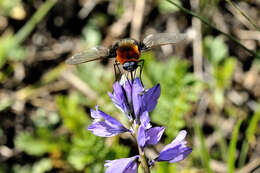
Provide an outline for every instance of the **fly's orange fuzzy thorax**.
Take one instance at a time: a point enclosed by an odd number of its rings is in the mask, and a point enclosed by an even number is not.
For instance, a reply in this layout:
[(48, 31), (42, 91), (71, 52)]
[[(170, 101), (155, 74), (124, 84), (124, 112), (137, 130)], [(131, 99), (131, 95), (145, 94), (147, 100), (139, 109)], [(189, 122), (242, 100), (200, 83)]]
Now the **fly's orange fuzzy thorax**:
[(140, 54), (138, 47), (139, 46), (133, 43), (131, 43), (125, 42), (127, 43), (123, 43), (119, 44), (119, 45), (116, 51), (117, 55), (116, 59), (122, 64), (126, 63), (124, 62), (138, 61)]

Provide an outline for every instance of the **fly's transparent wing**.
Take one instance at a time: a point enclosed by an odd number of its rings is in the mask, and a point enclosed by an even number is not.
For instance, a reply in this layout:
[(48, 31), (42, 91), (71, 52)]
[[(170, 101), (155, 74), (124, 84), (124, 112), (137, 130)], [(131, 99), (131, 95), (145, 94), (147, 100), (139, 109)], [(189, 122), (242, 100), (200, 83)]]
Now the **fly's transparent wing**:
[(185, 39), (186, 38), (186, 34), (178, 33), (158, 33), (156, 34), (151, 34), (145, 37), (143, 41), (144, 46), (144, 50), (146, 50), (154, 47), (163, 45), (172, 44), (179, 42)]
[(79, 64), (92, 61), (99, 60), (106, 58), (109, 56), (109, 49), (105, 47), (101, 46), (96, 46), (98, 47), (95, 47), (88, 49), (87, 50), (74, 55), (68, 59), (66, 61), (67, 64)]

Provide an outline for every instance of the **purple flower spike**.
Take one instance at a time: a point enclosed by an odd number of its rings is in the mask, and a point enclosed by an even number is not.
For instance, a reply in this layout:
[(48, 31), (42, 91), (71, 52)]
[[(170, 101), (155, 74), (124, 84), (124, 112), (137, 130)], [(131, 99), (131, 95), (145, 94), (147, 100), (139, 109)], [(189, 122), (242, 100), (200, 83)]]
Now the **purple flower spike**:
[(185, 130), (181, 130), (178, 135), (170, 144), (166, 145), (162, 151), (161, 151), (159, 155), (155, 160), (156, 161), (167, 161), (171, 163), (177, 162), (182, 160), (186, 158), (192, 151), (192, 149), (191, 148), (186, 146), (187, 141), (186, 143), (185, 138), (187, 133)]
[(125, 158), (109, 161), (111, 160), (107, 160), (105, 165), (103, 166), (108, 167), (105, 172), (106, 173), (136, 173), (138, 168), (138, 164), (137, 160), (139, 157), (137, 154), (136, 156), (129, 158)]
[[(133, 83), (128, 80), (124, 81), (121, 85), (119, 82), (115, 82), (113, 86), (114, 91), (111, 93), (109, 92), (108, 94), (115, 105), (118, 108), (127, 116), (129, 120), (135, 119), (139, 119), (143, 112), (148, 111), (146, 112), (151, 112), (155, 107), (157, 103), (159, 96), (160, 98), (161, 90), (160, 85), (158, 84), (152, 88), (151, 88), (146, 91), (141, 82), (140, 78), (136, 78), (133, 82)], [(134, 113), (135, 117), (134, 117), (130, 114)]]
[(113, 93), (113, 94), (109, 92), (108, 94), (113, 102), (117, 108), (118, 108), (124, 113), (128, 115), (128, 114), (130, 111), (128, 104), (128, 99), (126, 98), (126, 94), (124, 89), (120, 84), (119, 82), (115, 82), (113, 85), (114, 92)]
[[(94, 122), (88, 127), (88, 130), (92, 131), (93, 134), (97, 136), (105, 137), (109, 137), (117, 135), (117, 134), (129, 131), (129, 130), (124, 127), (121, 123), (114, 118), (110, 116), (99, 110), (98, 111), (98, 107), (96, 107), (96, 110), (91, 110), (91, 117), (94, 118)], [(103, 120), (105, 121), (102, 121)]]

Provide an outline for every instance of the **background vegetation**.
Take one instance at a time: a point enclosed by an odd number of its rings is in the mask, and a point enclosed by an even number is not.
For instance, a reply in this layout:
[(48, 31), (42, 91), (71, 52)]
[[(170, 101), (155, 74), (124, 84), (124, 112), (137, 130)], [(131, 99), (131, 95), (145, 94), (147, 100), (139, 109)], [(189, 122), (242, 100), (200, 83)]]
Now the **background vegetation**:
[(85, 130), (91, 122), (89, 110), (98, 104), (102, 110), (125, 122), (125, 117), (115, 108), (107, 95), (107, 91), (112, 91), (112, 85), (114, 80), (113, 61), (96, 62), (74, 66), (64, 65), (65, 59), (77, 52), (96, 45), (112, 46), (120, 38), (131, 37), (139, 40), (150, 33), (163, 32), (184, 32), (189, 36), (186, 40), (174, 46), (167, 45), (144, 54), (145, 64), (143, 75), (143, 82), (147, 88), (157, 83), (161, 83), (162, 93), (158, 105), (151, 115), (154, 124), (166, 126), (166, 132), (161, 143), (146, 151), (152, 158), (167, 143), (173, 139), (181, 128), (189, 131), (187, 138), (194, 151), (187, 159), (178, 164), (160, 163), (153, 168), (153, 172), (161, 173), (168, 172), (194, 173), (199, 172), (243, 172), (260, 172), (260, 133), (259, 129), (260, 109), (259, 99), (260, 95), (260, 58), (260, 0), (200, 0), (172, 1), (189, 10), (185, 12), (173, 4), (163, 0), (74, 0), (0, 0), (0, 150), (0, 172), (28, 173), (57, 172), (85, 172), (98, 173), (104, 171), (103, 165), (105, 160), (111, 160), (132, 155), (137, 152), (131, 139), (126, 135), (106, 139), (97, 137)]

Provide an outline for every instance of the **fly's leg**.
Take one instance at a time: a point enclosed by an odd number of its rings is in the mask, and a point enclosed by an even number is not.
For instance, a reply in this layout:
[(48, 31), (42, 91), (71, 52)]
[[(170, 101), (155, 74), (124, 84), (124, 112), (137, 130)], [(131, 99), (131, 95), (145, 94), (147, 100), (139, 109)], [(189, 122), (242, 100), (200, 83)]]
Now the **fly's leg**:
[(129, 76), (128, 78), (129, 74), (130, 73), (132, 72), (127, 71), (126, 78), (129, 84), (133, 81), (130, 82), (129, 80)]
[(134, 80), (134, 73), (136, 72), (130, 71), (131, 79), (132, 84)]
[(136, 78), (137, 69), (135, 70), (134, 71), (134, 78)]
[(114, 67), (115, 81), (118, 81), (120, 77), (122, 74), (119, 66), (120, 64), (116, 59), (114, 65), (113, 63)]
[(143, 69), (144, 64), (144, 60), (142, 59), (138, 61), (138, 65), (140, 69), (140, 80), (142, 81), (141, 77)]

